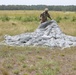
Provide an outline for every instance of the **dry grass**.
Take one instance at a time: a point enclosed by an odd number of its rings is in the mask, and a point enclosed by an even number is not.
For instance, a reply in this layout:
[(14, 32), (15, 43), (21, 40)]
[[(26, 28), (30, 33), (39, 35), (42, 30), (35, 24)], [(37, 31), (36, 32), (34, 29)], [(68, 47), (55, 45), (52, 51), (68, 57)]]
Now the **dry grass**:
[[(76, 73), (76, 47), (67, 48), (63, 50), (62, 50), (58, 48), (54, 48), (56, 49), (51, 48), (43, 47), (45, 48), (39, 47), (18, 47), (4, 46), (0, 45), (0, 75), (75, 75)], [(5, 34), (14, 35), (23, 33), (27, 32), (31, 32), (35, 30), (38, 27), (39, 23), (38, 21), (27, 22), (23, 22), (18, 20), (14, 20), (12, 19), (8, 21), (1, 21), (0, 19), (0, 41), (2, 41)], [(76, 20), (74, 21), (72, 21), (72, 17), (75, 16), (76, 18), (76, 13), (74, 12), (58, 12), (50, 11), (49, 13), (51, 14), (54, 19), (55, 19), (59, 16), (61, 19), (59, 23), (58, 24), (63, 32), (66, 34), (76, 36)], [(11, 18), (13, 18), (19, 16), (23, 17), (26, 16), (34, 16), (38, 17), (42, 11), (0, 11), (0, 16), (2, 16), (6, 15)]]
[(0, 60), (0, 74), (3, 75), (9, 75), (8, 70), (6, 69), (2, 66), (2, 62)]
[(2, 36), (6, 34), (14, 35), (23, 33), (27, 32), (31, 32), (35, 30), (37, 28), (38, 24), (37, 22), (25, 22), (27, 23), (23, 22), (15, 21), (4, 22), (0, 21), (0, 35)]
[(59, 25), (61, 29), (63, 32), (64, 33), (68, 35), (76, 36), (76, 22), (65, 22), (61, 23), (60, 21)]
[[(36, 11), (38, 10), (34, 11), (29, 11), (31, 10), (25, 11), (27, 10), (23, 11), (19, 10), (20, 11), (0, 11), (0, 17), (5, 15), (11, 18), (10, 21), (4, 21), (4, 22), (0, 20), (0, 35), (11, 34), (11, 35), (20, 34), (21, 33), (34, 31), (38, 26), (39, 24), (39, 22), (34, 21), (28, 22), (30, 21), (26, 22), (23, 22), (19, 20), (19, 21), (13, 19), (13, 18), (18, 16), (19, 17), (23, 17), (32, 16), (32, 18), (36, 17), (39, 18), (39, 16), (42, 11)], [(61, 19), (59, 23), (58, 23), (64, 33), (72, 35), (75, 35), (76, 31), (75, 26), (76, 28), (76, 20), (73, 22), (72, 20), (74, 16), (76, 19), (76, 13), (74, 12), (58, 12), (54, 11), (56, 12), (52, 11), (49, 11), (49, 12), (53, 19), (57, 19), (57, 17), (60, 17)], [(25, 18), (28, 20), (30, 19)]]
[(45, 47), (46, 48), (36, 47), (16, 47), (4, 46), (0, 46), (0, 66), (1, 64), (3, 68), (4, 66), (4, 70), (1, 70), (2, 74), (3, 72), (6, 73), (7, 71), (7, 75), (9, 73), (11, 75), (75, 75), (76, 73), (76, 64), (75, 66), (76, 60), (76, 52), (75, 48), (76, 49), (75, 47), (69, 48), (63, 50), (56, 48), (58, 49), (53, 48), (49, 48)]

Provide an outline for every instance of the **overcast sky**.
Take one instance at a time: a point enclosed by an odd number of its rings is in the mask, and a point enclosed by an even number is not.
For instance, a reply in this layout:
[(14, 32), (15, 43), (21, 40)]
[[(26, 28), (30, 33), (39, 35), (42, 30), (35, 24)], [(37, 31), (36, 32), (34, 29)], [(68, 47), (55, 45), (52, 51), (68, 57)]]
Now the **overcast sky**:
[(76, 5), (76, 0), (0, 0), (0, 5)]

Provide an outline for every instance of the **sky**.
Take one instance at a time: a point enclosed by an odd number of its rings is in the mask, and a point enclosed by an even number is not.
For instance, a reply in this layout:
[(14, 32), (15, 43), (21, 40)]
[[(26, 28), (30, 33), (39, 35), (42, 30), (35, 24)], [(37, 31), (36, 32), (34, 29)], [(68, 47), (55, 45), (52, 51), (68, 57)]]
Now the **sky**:
[(0, 5), (76, 5), (76, 0), (0, 0)]

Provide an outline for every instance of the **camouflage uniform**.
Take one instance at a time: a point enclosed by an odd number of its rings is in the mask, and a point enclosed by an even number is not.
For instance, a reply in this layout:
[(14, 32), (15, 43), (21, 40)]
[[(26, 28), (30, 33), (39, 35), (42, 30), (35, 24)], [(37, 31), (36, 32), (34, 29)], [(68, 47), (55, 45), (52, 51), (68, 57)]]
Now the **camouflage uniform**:
[(44, 12), (40, 14), (40, 18), (41, 22), (42, 23), (46, 21), (47, 21), (47, 17), (51, 19), (51, 18), (48, 12)]

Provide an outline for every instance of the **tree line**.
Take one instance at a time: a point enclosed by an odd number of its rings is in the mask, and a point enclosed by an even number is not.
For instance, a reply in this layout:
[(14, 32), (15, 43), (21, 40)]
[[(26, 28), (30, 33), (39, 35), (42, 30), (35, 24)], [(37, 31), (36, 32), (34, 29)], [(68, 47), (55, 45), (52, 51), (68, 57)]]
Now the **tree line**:
[(76, 6), (75, 5), (63, 6), (56, 6), (52, 5), (54, 6), (51, 6), (47, 5), (49, 6), (45, 5), (0, 5), (0, 10), (43, 10), (47, 7), (49, 10), (54, 11), (76, 11)]

